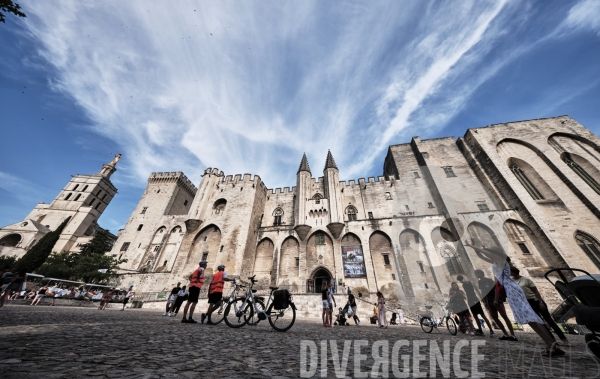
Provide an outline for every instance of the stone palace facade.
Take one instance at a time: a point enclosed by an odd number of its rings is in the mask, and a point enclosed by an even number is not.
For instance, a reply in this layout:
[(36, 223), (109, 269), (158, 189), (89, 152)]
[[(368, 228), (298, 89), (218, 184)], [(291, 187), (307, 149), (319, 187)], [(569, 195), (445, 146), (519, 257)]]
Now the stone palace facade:
[[(491, 277), (491, 267), (463, 243), (473, 237), (477, 243), (504, 249), (524, 275), (532, 277), (553, 309), (562, 301), (542, 275), (550, 268), (567, 266), (600, 273), (600, 139), (569, 116), (505, 123), (470, 129), (458, 140), (453, 137), (424, 140), (415, 137), (408, 143), (389, 146), (381, 177), (346, 181), (340, 180), (337, 165), (331, 153), (327, 153), (322, 176), (314, 178), (306, 156), (302, 156), (294, 187), (270, 189), (257, 175), (227, 175), (215, 168), (206, 169), (197, 189), (182, 172), (151, 173), (145, 191), (113, 247), (112, 253), (128, 260), (121, 268), (120, 285), (135, 285), (137, 292), (157, 292), (185, 280), (203, 258), (208, 261), (208, 277), (220, 263), (226, 265), (228, 273), (245, 279), (255, 273), (261, 286), (275, 285), (286, 288), (297, 294), (318, 292), (324, 282), (331, 280), (360, 291), (368, 296), (380, 289), (389, 300), (414, 309), (427, 304), (443, 303), (457, 274), (463, 274), (474, 280), (473, 269), (482, 269)], [(39, 205), (28, 218), (36, 228), (47, 209), (60, 208), (64, 215), (79, 209), (77, 223), (67, 229), (59, 247), (71, 248), (85, 231), (117, 191), (108, 180), (109, 165), (105, 165), (106, 173), (93, 176), (76, 176), (51, 206)], [(78, 184), (93, 186), (76, 205), (67, 197)], [(0, 243), (18, 232), (4, 228), (0, 230)], [(89, 204), (90, 196), (103, 205)], [(50, 229), (58, 225), (59, 219), (49, 224)]]
[(414, 137), (409, 143), (390, 146), (383, 165), (383, 176), (340, 182), (338, 168), (331, 153), (327, 153), (322, 176), (314, 178), (306, 156), (302, 157), (294, 187), (270, 189), (257, 175), (227, 175), (215, 168), (206, 169), (197, 189), (181, 172), (151, 173), (145, 191), (113, 248), (113, 253), (128, 259), (121, 281), (122, 285), (134, 284), (138, 291), (159, 291), (187, 278), (202, 258), (207, 260), (209, 277), (219, 264), (226, 265), (228, 273), (243, 278), (256, 274), (262, 286), (277, 285), (298, 293), (318, 292), (325, 281), (332, 280), (370, 295), (379, 289), (390, 299), (414, 306), (444, 302), (451, 282), (461, 273), (474, 280), (473, 269), (482, 269), (491, 277), (491, 267), (462, 243), (473, 237), (479, 244), (502, 247), (526, 276), (532, 277), (549, 303), (555, 306), (562, 302), (542, 274), (550, 268), (569, 266), (600, 273), (600, 139), (572, 118), (562, 117), (506, 123), (470, 129), (458, 140), (452, 137), (424, 140)]

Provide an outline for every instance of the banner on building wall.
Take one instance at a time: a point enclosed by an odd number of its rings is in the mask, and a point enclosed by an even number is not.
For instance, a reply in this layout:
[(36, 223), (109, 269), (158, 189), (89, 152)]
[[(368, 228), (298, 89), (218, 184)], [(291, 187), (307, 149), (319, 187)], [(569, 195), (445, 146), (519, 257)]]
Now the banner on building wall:
[(342, 246), (342, 257), (344, 269), (344, 278), (366, 278), (366, 272), (363, 253), (361, 245), (355, 245), (351, 246)]

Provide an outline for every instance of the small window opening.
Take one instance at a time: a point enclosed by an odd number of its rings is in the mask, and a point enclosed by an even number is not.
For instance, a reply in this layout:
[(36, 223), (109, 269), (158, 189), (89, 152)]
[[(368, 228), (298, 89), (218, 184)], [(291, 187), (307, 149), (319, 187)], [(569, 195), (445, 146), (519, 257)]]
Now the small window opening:
[(149, 207), (143, 207), (142, 212), (141, 210), (141, 214), (145, 214), (148, 208)]
[(410, 210), (408, 205), (405, 205), (406, 210)]
[(165, 267), (167, 265), (167, 261), (166, 259), (163, 263), (163, 267)]
[(70, 193), (66, 196), (65, 200), (69, 200), (69, 199), (72, 195), (72, 193)]
[(388, 266), (390, 265), (390, 261), (389, 256), (388, 254), (383, 254), (384, 263), (387, 267)]
[(137, 229), (137, 231), (141, 231), (143, 227), (143, 224), (140, 224)]
[(425, 272), (423, 264), (421, 261), (416, 262), (418, 263), (420, 270), (421, 273), (424, 273)]
[(185, 200), (184, 202), (184, 206), (187, 206), (188, 204), (188, 200)]
[(485, 211), (489, 211), (489, 207), (488, 206), (486, 203), (478, 203), (477, 205), (479, 210), (483, 212)]
[(127, 251), (128, 247), (129, 249), (130, 243), (131, 242), (124, 242), (120, 250), (121, 251)]
[(78, 194), (74, 199), (73, 201), (78, 201), (78, 200), (81, 196), (81, 194)]
[(324, 245), (325, 243), (325, 237), (324, 233), (320, 232), (316, 234), (315, 244), (318, 245)]
[(202, 256), (202, 260), (207, 260), (208, 258), (208, 254), (209, 254), (208, 252), (204, 252)]
[(224, 245), (221, 245), (220, 248), (220, 252), (222, 252), (224, 248)]
[(85, 185), (83, 189), (82, 188), (82, 192), (85, 192), (87, 190), (88, 186), (89, 185)]
[(299, 267), (300, 260), (299, 257), (296, 257), (295, 260), (295, 267)]
[(100, 206), (101, 204), (102, 203), (98, 202), (95, 207), (96, 211)]
[(523, 254), (528, 255), (532, 254), (531, 253), (528, 249), (525, 243), (521, 242), (522, 243), (517, 243), (517, 244), (521, 250)]
[(158, 252), (160, 248), (160, 245), (156, 245), (158, 246), (155, 246), (153, 251), (156, 252)]
[(396, 278), (395, 274), (392, 273), (392, 279), (395, 280), (396, 280)]
[(414, 178), (420, 178), (419, 172), (418, 171), (414, 171), (413, 174), (414, 174)]
[(73, 191), (77, 190), (77, 189), (79, 186), (79, 184), (76, 184), (74, 188), (72, 189)]
[(372, 212), (368, 212), (368, 215), (369, 219), (373, 219), (374, 217), (373, 218), (373, 213)]
[(452, 167), (450, 166), (446, 166), (448, 167), (443, 167), (443, 169), (447, 177), (456, 177), (455, 172), (454, 174)]
[(95, 201), (95, 199), (92, 199), (90, 203), (89, 204), (91, 207)]
[(426, 282), (424, 285), (426, 289), (429, 289), (428, 285)]

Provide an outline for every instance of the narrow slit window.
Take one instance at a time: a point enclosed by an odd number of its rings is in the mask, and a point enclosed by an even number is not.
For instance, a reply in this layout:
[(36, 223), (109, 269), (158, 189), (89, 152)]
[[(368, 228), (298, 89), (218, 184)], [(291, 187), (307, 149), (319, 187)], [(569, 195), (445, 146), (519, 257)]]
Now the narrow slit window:
[(206, 260), (205, 261), (208, 259), (208, 255), (209, 253), (208, 252), (204, 252), (202, 256), (202, 260)]
[(489, 208), (487, 204), (485, 203), (479, 203), (477, 204), (479, 211), (486, 212), (484, 211), (489, 211)]
[(295, 260), (295, 267), (299, 267), (300, 265), (300, 261), (299, 257), (296, 257)]
[(416, 262), (418, 263), (419, 267), (421, 273), (424, 273), (425, 272), (423, 264), (421, 261)]
[(540, 192), (533, 184), (525, 174), (523, 170), (519, 167), (515, 165), (510, 165), (510, 169), (530, 195), (534, 200), (544, 200), (544, 198)]
[(517, 244), (521, 250), (523, 254), (528, 255), (532, 254), (531, 253), (528, 249), (525, 243), (521, 242), (522, 243), (517, 243)]
[(369, 219), (373, 219), (374, 217), (372, 212), (368, 212), (368, 215)]
[(141, 214), (145, 214), (148, 208), (149, 207), (143, 207), (142, 212), (141, 210)]
[(129, 249), (130, 243), (131, 242), (124, 242), (122, 246), (121, 247), (120, 251), (127, 251), (128, 247)]
[(390, 261), (389, 256), (388, 254), (383, 254), (383, 257), (384, 263), (387, 267), (388, 266), (390, 265)]
[(446, 177), (456, 177), (455, 173), (453, 172), (453, 168), (450, 166), (445, 166), (447, 167), (443, 167), (443, 169), (446, 175)]
[(141, 231), (143, 227), (143, 224), (140, 224), (137, 229), (137, 231)]

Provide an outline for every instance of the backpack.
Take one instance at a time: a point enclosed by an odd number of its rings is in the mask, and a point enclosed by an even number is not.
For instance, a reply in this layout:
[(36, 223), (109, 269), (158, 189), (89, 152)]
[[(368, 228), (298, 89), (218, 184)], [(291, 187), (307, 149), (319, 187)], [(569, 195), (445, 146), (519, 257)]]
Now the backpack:
[(273, 308), (277, 310), (285, 309), (289, 307), (290, 303), (291, 303), (292, 297), (289, 291), (287, 290), (278, 290), (273, 292)]

